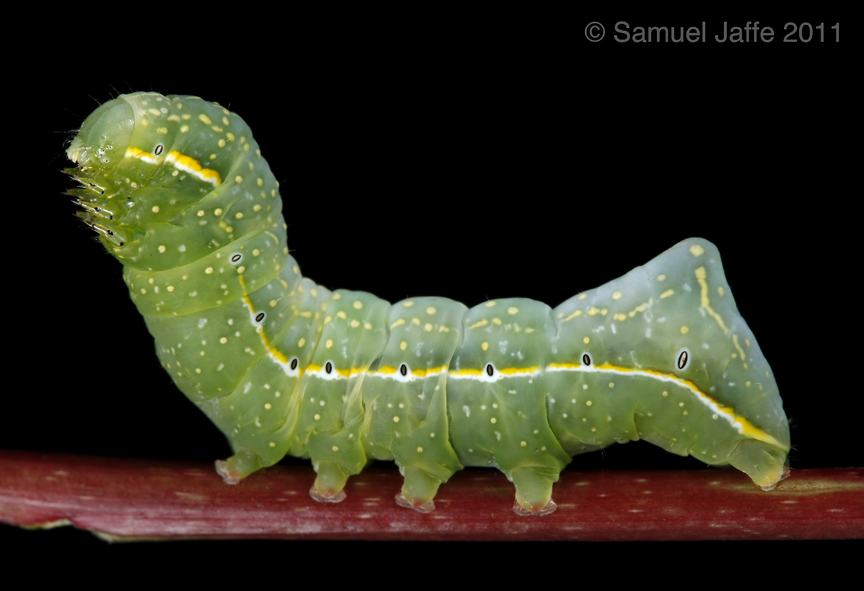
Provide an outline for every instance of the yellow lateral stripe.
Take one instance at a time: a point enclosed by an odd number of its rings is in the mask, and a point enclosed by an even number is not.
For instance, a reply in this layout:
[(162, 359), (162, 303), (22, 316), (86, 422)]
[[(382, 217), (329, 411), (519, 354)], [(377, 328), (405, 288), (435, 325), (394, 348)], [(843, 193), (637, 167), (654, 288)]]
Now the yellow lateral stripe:
[(594, 368), (603, 371), (610, 371), (618, 373), (631, 373), (651, 376), (678, 384), (690, 390), (715, 412), (725, 415), (726, 419), (741, 433), (749, 437), (769, 444), (788, 452), (790, 448), (777, 440), (772, 436), (757, 428), (748, 420), (742, 416), (736, 414), (731, 408), (723, 406), (707, 394), (701, 391), (695, 383), (690, 380), (682, 379), (675, 375), (648, 369), (638, 369), (615, 366), (605, 363)]
[[(444, 366), (425, 369), (411, 369), (409, 374), (419, 377), (425, 377), (428, 375), (432, 375), (447, 371), (448, 367)], [(382, 376), (391, 375), (395, 375), (400, 373), (399, 367), (381, 366), (376, 370), (368, 374), (372, 376), (378, 375)]]
[(497, 370), (497, 372), (503, 375), (510, 375), (531, 373), (535, 373), (541, 370), (540, 366), (531, 366), (523, 368), (505, 368)]
[(478, 376), (483, 374), (483, 370), (479, 369), (461, 369), (459, 370), (451, 371), (450, 373), (452, 377), (473, 376)]
[[(282, 364), (288, 364), (288, 359), (280, 351), (270, 344), (263, 329), (263, 326), (259, 326), (257, 330), (261, 338), (263, 344), (268, 352)], [(246, 286), (244, 277), (239, 274), (239, 279), (244, 292), (243, 300), (249, 309), (253, 318), (255, 317), (256, 313), (251, 301), (248, 296), (248, 291)]]
[(173, 163), (175, 168), (188, 172), (202, 180), (213, 184), (217, 186), (221, 184), (221, 178), (217, 171), (202, 167), (197, 160), (189, 156), (183, 154), (175, 150), (169, 152), (166, 161)]
[[(268, 352), (280, 362), (287, 365), (288, 359), (280, 351), (270, 344), (263, 329), (263, 325), (257, 329), (263, 344)], [(243, 300), (250, 310), (253, 317), (254, 317), (256, 313), (252, 304), (248, 296), (243, 296)], [(242, 275), (241, 277), (241, 283), (243, 280)], [(244, 292), (245, 290), (245, 283), (244, 285)]]
[[(340, 370), (333, 365), (333, 371), (337, 374), (347, 378), (360, 373), (365, 373), (365, 370)], [(310, 364), (306, 369), (307, 372), (318, 372), (322, 371), (322, 366), (313, 364)]]
[[(201, 180), (217, 186), (221, 184), (221, 179), (219, 173), (214, 170), (202, 167), (198, 160), (175, 150), (171, 150), (164, 158), (165, 162), (173, 165), (174, 168), (187, 172)], [(135, 158), (151, 164), (161, 164), (162, 158), (155, 156), (136, 147), (131, 146), (126, 149), (125, 156)]]
[(729, 330), (725, 326), (720, 316), (711, 308), (708, 296), (708, 287), (706, 279), (707, 274), (704, 266), (700, 266), (695, 271), (696, 278), (701, 288), (701, 300), (700, 304), (717, 322), (720, 327), (724, 332), (724, 334), (728, 334)]
[(141, 160), (150, 164), (160, 164), (161, 159), (143, 151), (139, 148), (129, 146), (126, 151), (125, 157), (132, 157)]

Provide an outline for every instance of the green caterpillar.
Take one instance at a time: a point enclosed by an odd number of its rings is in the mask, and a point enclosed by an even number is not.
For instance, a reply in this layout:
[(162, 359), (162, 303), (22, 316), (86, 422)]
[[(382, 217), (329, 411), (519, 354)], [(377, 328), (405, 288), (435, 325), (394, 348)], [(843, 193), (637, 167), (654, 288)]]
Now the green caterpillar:
[(156, 343), (158, 357), (179, 388), (225, 433), (235, 454), (216, 468), (232, 484), (289, 454), (311, 459), (317, 476), (310, 493), (317, 501), (342, 501), (346, 482), (372, 460), (396, 460), (405, 479), (396, 502), (423, 512), (431, 511), (438, 487), (464, 466), (495, 466), (516, 485), (515, 512), (539, 516), (555, 510), (551, 487), (574, 455), (641, 438), (679, 455), (691, 455), (710, 465), (733, 464), (768, 491), (788, 474), (789, 431), (777, 385), (753, 335), (739, 315), (714, 244), (697, 238), (687, 240), (613, 282), (573, 297), (553, 309), (537, 301), (519, 298), (491, 300), (471, 308), (442, 297), (418, 297), (391, 304), (368, 293), (327, 289), (302, 276), (288, 249), (279, 188), (245, 121), (223, 107), (194, 97), (133, 93), (106, 102), (87, 118), (66, 153), (78, 166), (68, 171), (82, 186), (70, 191), (84, 210), (79, 214), (124, 267), (123, 278)]

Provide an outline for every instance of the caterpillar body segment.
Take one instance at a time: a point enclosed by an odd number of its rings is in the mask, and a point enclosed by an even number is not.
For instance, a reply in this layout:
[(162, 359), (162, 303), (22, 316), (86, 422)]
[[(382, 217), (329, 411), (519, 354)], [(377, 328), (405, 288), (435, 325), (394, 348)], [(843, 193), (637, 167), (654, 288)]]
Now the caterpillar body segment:
[(347, 480), (373, 460), (395, 460), (405, 480), (396, 502), (423, 512), (432, 510), (437, 489), (464, 466), (496, 466), (515, 484), (517, 514), (541, 515), (553, 511), (552, 486), (573, 455), (641, 438), (676, 454), (691, 455), (708, 464), (732, 464), (768, 490), (785, 477), (790, 432), (774, 377), (754, 337), (737, 310), (715, 246), (700, 238), (689, 239), (618, 279), (575, 296), (555, 308), (525, 298), (493, 299), (470, 308), (446, 298), (416, 297), (392, 304), (365, 292), (327, 289), (302, 276), (288, 249), (278, 185), (247, 125), (234, 112), (195, 97), (134, 93), (108, 101), (87, 118), (67, 153), (77, 167), (69, 171), (82, 186), (70, 191), (83, 207), (80, 215), (124, 266), (124, 279), (156, 342), (157, 356), (180, 390), (208, 415), (230, 442), (235, 454), (216, 468), (232, 484), (289, 454), (310, 459), (317, 475), (310, 493), (317, 501), (341, 501)]

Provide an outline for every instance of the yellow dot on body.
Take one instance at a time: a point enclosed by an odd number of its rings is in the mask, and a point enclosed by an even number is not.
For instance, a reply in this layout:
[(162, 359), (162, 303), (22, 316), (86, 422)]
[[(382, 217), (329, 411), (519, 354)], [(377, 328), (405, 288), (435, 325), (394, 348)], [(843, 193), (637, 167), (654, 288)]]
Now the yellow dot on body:
[(213, 267), (207, 267), (205, 270), (205, 274), (212, 274), (213, 272)]
[(360, 301), (358, 300), (352, 303), (353, 307), (358, 310), (363, 308), (363, 303)]
[(661, 396), (668, 397), (668, 391), (663, 391)]
[(394, 416), (393, 418), (393, 422), (394, 422), (398, 423), (400, 420), (398, 416)]
[(591, 400), (587, 400), (589, 401), (586, 401), (586, 406), (592, 406), (593, 402)]
[(612, 294), (612, 298), (613, 300), (617, 300), (621, 298), (622, 297), (622, 293), (619, 291), (617, 291)]
[(347, 314), (343, 311), (339, 310), (341, 311), (337, 312), (336, 316), (341, 319), (347, 319)]
[(490, 301), (485, 303), (485, 307), (489, 308), (494, 306), (498, 304), (497, 303), (496, 301)]
[(246, 271), (245, 266), (240, 266), (237, 268), (237, 272), (238, 274), (242, 274)]
[(276, 306), (278, 303), (278, 301), (274, 299), (269, 301), (269, 304), (271, 308)]
[(258, 212), (262, 209), (262, 206), (260, 204), (256, 204), (253, 208), (253, 211)]
[(207, 125), (212, 125), (212, 122), (207, 115), (203, 114), (199, 114), (198, 119)]
[(690, 253), (695, 257), (702, 256), (700, 255), (704, 254), (704, 250), (701, 245), (697, 244), (693, 244), (689, 249)]
[(666, 280), (666, 275), (664, 274), (660, 274), (659, 276), (658, 274), (657, 280), (661, 282)]
[(262, 178), (259, 177), (256, 182), (257, 182), (258, 187), (263, 186), (264, 182)]
[(166, 288), (168, 292), (173, 292), (175, 288), (174, 286), (170, 286), (170, 285)]
[(422, 453), (423, 452), (423, 448), (422, 446), (418, 446), (416, 449), (418, 453)]
[(273, 406), (269, 403), (265, 403), (264, 407), (265, 407), (266, 410), (270, 410), (272, 407)]
[(590, 340), (591, 339), (587, 336), (583, 338), (583, 343), (585, 344), (589, 344)]
[(411, 301), (406, 301), (401, 304), (405, 307), (409, 307), (413, 306), (415, 302)]
[(204, 210), (200, 210), (197, 212), (197, 216), (199, 217), (203, 217), (205, 215), (205, 211)]
[(484, 351), (488, 350), (489, 346), (488, 342), (483, 342), (481, 345), (482, 350)]
[(725, 292), (725, 290), (722, 286), (718, 286), (717, 291), (720, 296), (723, 296)]
[(242, 212), (237, 212), (239, 213), (235, 214), (235, 219), (242, 219), (244, 216)]
[(219, 216), (221, 216), (223, 212), (224, 211), (220, 208), (218, 208), (214, 210), (214, 215)]
[(490, 423), (494, 424), (497, 423), (497, 418), (493, 417), (490, 419)]
[[(253, 249), (252, 254), (257, 257), (258, 256), (259, 256), (261, 251), (258, 249)], [(314, 294), (313, 295), (314, 297)]]
[(404, 351), (407, 347), (407, 343), (406, 341), (402, 341), (400, 344), (400, 350)]
[(157, 250), (158, 250), (159, 253), (163, 253), (167, 250), (165, 246), (163, 245), (159, 245)]
[(325, 343), (325, 347), (329, 349), (330, 348), (333, 346), (333, 342), (332, 339), (327, 339)]
[(339, 451), (339, 447), (335, 445), (330, 449), (334, 452), (338, 452)]
[(579, 300), (583, 300), (587, 298), (588, 296), (587, 294), (583, 293), (581, 295), (580, 293), (577, 299)]
[(608, 385), (609, 388), (614, 388), (614, 382), (610, 382)]
[(185, 133), (189, 131), (189, 129), (190, 129), (188, 125), (182, 125), (180, 129), (181, 133)]
[(352, 328), (356, 328), (360, 326), (360, 322), (358, 320), (354, 319), (352, 319), (350, 325)]
[(226, 344), (228, 340), (227, 339), (226, 337), (221, 337), (219, 341), (222, 344)]
[(522, 447), (526, 447), (527, 446), (527, 442), (523, 440), (523, 441), (520, 442), (520, 446)]
[(689, 332), (689, 328), (687, 325), (683, 325), (680, 330), (681, 334), (686, 334)]
[(513, 306), (512, 306), (507, 309), (508, 314), (513, 315), (517, 314), (519, 310), (517, 307)]
[(298, 341), (298, 347), (302, 347), (305, 345), (306, 341), (306, 339), (301, 337)]
[(239, 175), (237, 175), (234, 180), (238, 184), (243, 182), (243, 177)]
[(224, 148), (226, 145), (226, 143), (225, 139), (222, 139), (220, 138), (217, 143), (220, 148)]
[(493, 324), (497, 325), (501, 325), (502, 323), (501, 319), (496, 317), (492, 319)]
[(430, 323), (426, 323), (424, 327), (424, 330), (428, 332), (430, 332), (433, 330), (434, 326)]
[(432, 315), (436, 313), (437, 311), (435, 307), (433, 306), (429, 306), (428, 308), (427, 306), (426, 312), (427, 314)]
[(195, 371), (196, 374), (201, 374), (202, 372), (203, 371), (199, 368), (196, 368)]
[(277, 447), (276, 446), (275, 442), (269, 442), (269, 447), (273, 448)]
[(319, 414), (315, 414), (314, 417), (315, 420), (318, 421), (321, 419), (321, 415)]

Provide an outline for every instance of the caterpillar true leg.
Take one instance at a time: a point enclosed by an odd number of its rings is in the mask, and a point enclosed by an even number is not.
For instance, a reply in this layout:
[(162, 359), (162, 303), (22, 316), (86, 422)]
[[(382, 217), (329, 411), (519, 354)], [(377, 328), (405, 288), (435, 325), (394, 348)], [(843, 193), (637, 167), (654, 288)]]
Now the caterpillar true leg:
[(675, 454), (690, 454), (708, 464), (732, 464), (768, 490), (785, 477), (790, 434), (774, 377), (748, 326), (739, 315), (715, 246), (699, 238), (688, 239), (620, 278), (569, 299), (555, 308), (524, 298), (491, 300), (470, 308), (440, 296), (412, 298), (391, 304), (365, 292), (326, 289), (303, 277), (288, 248), (278, 184), (245, 122), (229, 110), (195, 97), (134, 93), (104, 103), (85, 121), (67, 153), (79, 167), (69, 171), (82, 186), (71, 191), (83, 208), (80, 214), (124, 267), (124, 280), (156, 343), (157, 356), (182, 392), (200, 407), (227, 437), (235, 454), (216, 466), (226, 482), (235, 483), (289, 454), (310, 459), (317, 474), (310, 493), (318, 501), (334, 502), (345, 498), (345, 483), (373, 460), (395, 460), (406, 479), (396, 502), (422, 512), (432, 510), (437, 489), (464, 466), (496, 466), (515, 484), (516, 513), (541, 516), (554, 510), (552, 486), (573, 455), (643, 438)]

